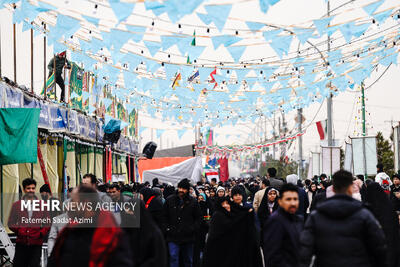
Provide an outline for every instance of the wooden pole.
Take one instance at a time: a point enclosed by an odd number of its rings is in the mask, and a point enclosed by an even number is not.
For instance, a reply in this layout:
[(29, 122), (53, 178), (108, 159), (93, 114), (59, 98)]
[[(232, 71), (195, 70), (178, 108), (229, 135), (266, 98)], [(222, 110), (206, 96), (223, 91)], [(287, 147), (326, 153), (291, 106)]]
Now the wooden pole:
[(89, 150), (89, 146), (86, 146), (86, 150), (87, 164), (86, 168), (87, 167), (86, 173), (89, 173), (89, 164), (90, 166), (89, 161), (89, 154), (90, 156)]
[(82, 149), (83, 151), (82, 146), (84, 145), (80, 144), (79, 145), (79, 172), (80, 184), (82, 181), (80, 175), (82, 171)]
[(98, 147), (94, 146), (94, 173), (93, 171), (94, 175), (96, 175), (96, 148)]
[(57, 87), (56, 80), (56, 63), (57, 57), (55, 53), (53, 56), (54, 62), (53, 66), (54, 80), (55, 84), (54, 85), (54, 97), (57, 102), (56, 87)]
[(16, 58), (16, 24), (13, 24), (13, 51), (14, 67), (14, 82), (17, 83), (17, 75)]
[(33, 53), (33, 29), (30, 30), (31, 36), (31, 93), (35, 92), (34, 91), (34, 73), (33, 66), (34, 62)]
[[(44, 73), (43, 71), (44, 79), (43, 83), (44, 93), (44, 99), (47, 99), (47, 95), (46, 80), (47, 80), (46, 75), (46, 44), (47, 46), (46, 41), (46, 35), (44, 35), (44, 47), (43, 45), (44, 51)], [(44, 30), (46, 30), (46, 24), (44, 24)]]

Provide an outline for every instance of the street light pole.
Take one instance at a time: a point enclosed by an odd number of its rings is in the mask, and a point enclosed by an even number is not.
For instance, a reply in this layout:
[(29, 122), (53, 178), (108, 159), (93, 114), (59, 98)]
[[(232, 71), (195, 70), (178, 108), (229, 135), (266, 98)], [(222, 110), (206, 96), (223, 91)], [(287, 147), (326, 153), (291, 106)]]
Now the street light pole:
[[(303, 157), (302, 136), (301, 134), (298, 138), (299, 142), (299, 177), (301, 180), (301, 177), (303, 169)], [(299, 108), (298, 111), (298, 132), (301, 133), (302, 131), (302, 108)]]
[[(332, 123), (332, 94), (330, 93), (327, 99), (327, 131), (328, 145), (329, 147), (333, 146), (333, 142)], [(328, 18), (330, 15), (330, 1), (328, 0), (327, 5), (327, 12)], [(328, 45), (327, 43), (328, 49), (328, 54), (330, 51), (330, 37), (328, 34)], [(331, 88), (331, 84), (329, 84), (329, 91)], [(332, 162), (332, 157), (331, 160)]]

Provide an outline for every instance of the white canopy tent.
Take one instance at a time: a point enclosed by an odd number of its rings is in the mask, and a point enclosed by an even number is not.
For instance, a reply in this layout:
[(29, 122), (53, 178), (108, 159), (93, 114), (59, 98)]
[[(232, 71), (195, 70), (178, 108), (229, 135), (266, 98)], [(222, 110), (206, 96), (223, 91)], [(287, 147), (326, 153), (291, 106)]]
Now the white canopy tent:
[(152, 170), (148, 170), (143, 172), (143, 182), (149, 181), (150, 182), (155, 178), (159, 178), (159, 182), (166, 183), (171, 183), (175, 185), (181, 180), (185, 178), (189, 179), (191, 182), (195, 183), (201, 179), (202, 169), (202, 164), (201, 157), (195, 157), (190, 159), (189, 159), (177, 164), (159, 169)]

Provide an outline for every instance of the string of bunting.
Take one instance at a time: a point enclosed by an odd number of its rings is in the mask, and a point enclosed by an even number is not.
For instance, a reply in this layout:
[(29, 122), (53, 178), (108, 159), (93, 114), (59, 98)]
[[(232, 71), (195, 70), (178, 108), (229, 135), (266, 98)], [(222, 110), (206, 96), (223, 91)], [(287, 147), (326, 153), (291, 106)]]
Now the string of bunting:
[[(95, 92), (74, 93), (74, 98), (90, 99), (95, 93), (99, 102), (109, 106), (119, 100), (124, 109), (138, 108), (152, 117), (160, 116), (165, 120), (188, 122), (193, 126), (200, 122), (209, 125), (235, 124), (239, 121), (254, 121), (261, 115), (270, 116), (277, 111), (288, 112), (294, 109), (306, 107), (315, 102), (320, 102), (330, 94), (336, 95), (359, 84), (371, 75), (379, 64), (385, 67), (398, 63), (399, 29), (399, 5), (388, 7), (385, 0), (371, 1), (353, 1), (352, 8), (344, 10), (338, 9), (329, 16), (324, 16), (293, 25), (279, 25), (264, 21), (253, 21), (232, 17), (232, 7), (242, 3), (209, 4), (201, 0), (195, 0), (180, 6), (173, 1), (139, 3), (130, 1), (124, 2), (117, 0), (101, 1), (93, 0), (85, 2), (78, 9), (63, 0), (50, 3), (40, 0), (34, 3), (24, 0), (16, 1), (0, 0), (0, 8), (8, 8), (13, 14), (13, 24), (23, 23), (23, 30), (33, 29), (37, 32), (45, 34), (55, 53), (68, 49), (72, 51), (71, 58), (97, 77), (95, 85), (101, 89)], [(281, 1), (259, 0), (258, 7), (261, 12), (267, 14), (269, 8)], [(259, 45), (269, 47), (253, 59), (246, 56), (247, 51)], [(341, 21), (341, 14), (359, 11), (365, 12), (360, 16), (353, 16), (351, 20)], [(184, 23), (183, 17), (189, 15), (201, 23)], [(237, 29), (225, 27), (228, 21), (239, 23)], [(211, 56), (219, 53), (223, 47), (228, 53), (227, 57)], [(330, 41), (330, 52), (326, 49), (328, 36)], [(207, 13), (197, 12), (200, 5)], [(106, 94), (101, 95), (103, 87)], [(204, 57), (210, 52), (209, 58)]]
[(281, 144), (298, 138), (298, 137), (303, 136), (306, 132), (307, 131), (303, 131), (303, 132), (290, 136), (284, 138), (276, 141), (261, 144), (251, 145), (252, 146), (247, 145), (227, 146), (201, 146), (195, 145), (195, 148), (199, 150), (209, 151), (228, 152), (232, 152), (239, 151), (237, 152), (252, 150), (257, 149), (261, 149), (263, 148)]

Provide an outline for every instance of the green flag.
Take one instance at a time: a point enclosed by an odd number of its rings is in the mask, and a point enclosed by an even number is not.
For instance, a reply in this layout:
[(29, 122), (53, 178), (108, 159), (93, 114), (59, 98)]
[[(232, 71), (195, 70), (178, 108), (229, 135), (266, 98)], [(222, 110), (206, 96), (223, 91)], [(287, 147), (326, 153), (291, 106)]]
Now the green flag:
[(137, 112), (134, 108), (129, 115), (129, 136), (133, 137), (137, 137)]
[(194, 38), (192, 40), (191, 44), (192, 46), (196, 46), (196, 36), (195, 38), (196, 34), (194, 30), (193, 36)]
[(37, 163), (37, 148), (38, 126), (40, 112), (40, 108), (0, 108), (0, 165), (23, 163)]
[(82, 94), (83, 82), (84, 70), (80, 68), (77, 64), (73, 63), (71, 68), (70, 81), (70, 91), (69, 89), (70, 95), (71, 103), (70, 103), (73, 108), (76, 108), (82, 110)]
[(55, 80), (54, 71), (48, 79), (47, 79), (45, 87), (43, 87), (41, 93), (41, 95), (44, 95), (45, 93), (45, 89), (46, 87), (46, 93), (48, 98), (55, 98)]

